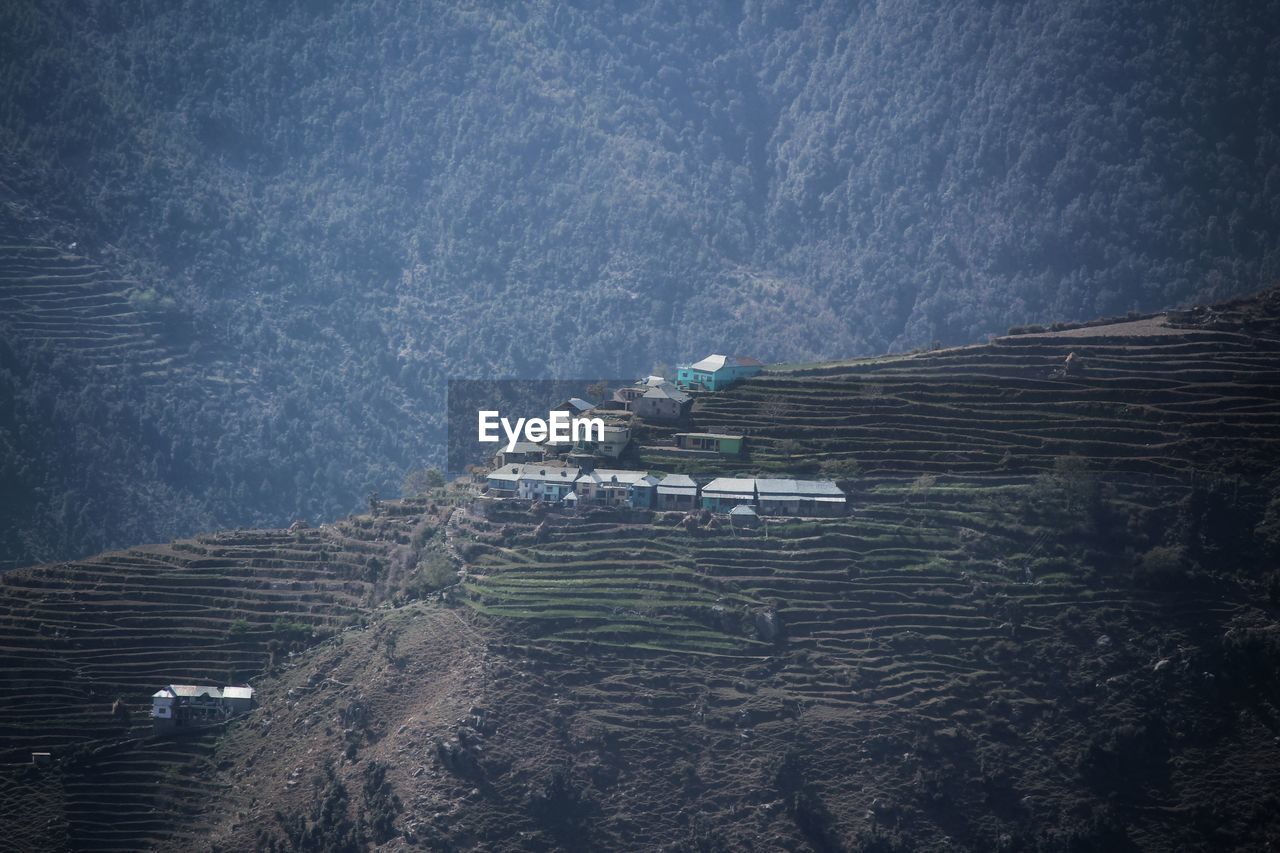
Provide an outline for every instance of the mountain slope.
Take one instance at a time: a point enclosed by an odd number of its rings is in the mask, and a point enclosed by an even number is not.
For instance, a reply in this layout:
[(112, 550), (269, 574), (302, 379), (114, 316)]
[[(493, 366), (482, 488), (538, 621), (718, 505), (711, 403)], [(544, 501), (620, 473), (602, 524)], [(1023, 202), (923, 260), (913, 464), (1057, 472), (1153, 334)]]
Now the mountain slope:
[[(441, 458), (443, 383), (450, 376), (628, 376), (712, 351), (742, 351), (770, 361), (829, 358), (975, 340), (1016, 323), (1087, 318), (1239, 294), (1276, 280), (1279, 61), (1274, 36), (1277, 2), (1071, 2), (926, 4), (752, 3), (673, 8), (661, 3), (460, 8), (454, 3), (98, 3), (8, 3), (0, 14), (5, 215), (18, 216), (31, 241), (76, 250), (117, 277), (173, 300), (186, 340), (233, 359), (231, 374), (251, 382), (217, 397), (216, 413), (183, 411), (176, 433), (212, 445), (225, 422), (245, 426), (217, 455), (235, 474), (194, 469), (188, 483), (162, 471), (125, 503), (156, 539), (191, 534), (209, 517), (219, 526), (324, 518), (356, 507), (371, 486), (390, 492), (405, 472)], [(5, 560), (78, 555), (135, 538), (95, 504), (80, 536), (11, 550)], [(50, 473), (18, 496), (47, 508), (77, 486)], [(71, 467), (65, 444), (22, 447), (14, 465), (44, 472), (43, 456)], [(190, 491), (189, 507), (166, 518), (145, 492)], [(50, 384), (45, 371), (23, 376), (18, 395)], [(170, 403), (190, 392), (182, 383), (167, 386)]]
[[(754, 849), (1261, 850), (1280, 841), (1276, 674), (1280, 673), (1280, 482), (1276, 482), (1280, 295), (1276, 293), (1147, 321), (1014, 336), (988, 345), (847, 363), (777, 369), (699, 402), (697, 425), (750, 427), (751, 467), (834, 468), (852, 494), (848, 518), (772, 521), (757, 534), (675, 517), (567, 516), (504, 505), (481, 515), (455, 490), (456, 505), (393, 502), (324, 531), (235, 533), (6, 576), (0, 642), (15, 655), (37, 654), (79, 694), (32, 705), (29, 692), (44, 683), (15, 685), (0, 713), (8, 756), (53, 743), (53, 768), (4, 767), (5, 835), (57, 847), (62, 835), (80, 847), (132, 849), (154, 845), (171, 830), (219, 849), (312, 849), (321, 845), (507, 849)], [(146, 695), (176, 666), (194, 678), (269, 663), (253, 680), (263, 705), (247, 719), (193, 741), (136, 739)], [(287, 658), (265, 647), (276, 613), (319, 627), (355, 622)], [(426, 599), (414, 569), (434, 555), (463, 569), (459, 584)], [(132, 706), (134, 729), (116, 733), (107, 698), (120, 692)], [(181, 583), (183, 608), (141, 618)], [(251, 624), (239, 644), (220, 638), (236, 612)], [(202, 641), (157, 654), (176, 631)], [(107, 633), (127, 641), (119, 651), (101, 642)]]

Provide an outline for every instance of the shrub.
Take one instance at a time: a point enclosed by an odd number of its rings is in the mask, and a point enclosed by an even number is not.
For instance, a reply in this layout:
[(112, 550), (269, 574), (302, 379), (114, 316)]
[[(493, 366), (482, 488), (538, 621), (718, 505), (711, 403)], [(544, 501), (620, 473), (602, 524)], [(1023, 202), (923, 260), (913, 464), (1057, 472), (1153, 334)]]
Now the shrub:
[(1185, 548), (1177, 545), (1164, 545), (1151, 548), (1141, 558), (1134, 577), (1140, 583), (1151, 586), (1164, 586), (1174, 583), (1184, 577), (1186, 567)]

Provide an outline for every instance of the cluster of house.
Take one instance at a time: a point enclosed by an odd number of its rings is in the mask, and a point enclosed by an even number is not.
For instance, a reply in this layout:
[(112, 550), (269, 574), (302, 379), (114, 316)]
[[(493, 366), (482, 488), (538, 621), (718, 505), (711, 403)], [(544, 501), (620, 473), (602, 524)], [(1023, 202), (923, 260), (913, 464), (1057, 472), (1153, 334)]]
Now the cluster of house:
[[(627, 424), (605, 421), (603, 435), (583, 436), (563, 448), (551, 442), (520, 441), (496, 454), (496, 467), (486, 477), (487, 493), (492, 497), (555, 503), (571, 508), (582, 506), (613, 506), (646, 509), (687, 511), (700, 508), (730, 514), (737, 521), (762, 515), (833, 516), (845, 513), (846, 497), (833, 481), (772, 478), (716, 478), (701, 484), (686, 475), (656, 475), (643, 471), (595, 468), (597, 460), (618, 459), (631, 439)], [(596, 406), (580, 398), (572, 398), (551, 411), (564, 411), (574, 418), (605, 415), (622, 410), (649, 421), (679, 421), (696, 393), (717, 391), (762, 371), (762, 362), (746, 357), (711, 355), (691, 365), (679, 366), (675, 382), (653, 375), (614, 391), (612, 398)], [(674, 434), (672, 453), (736, 457), (744, 453), (744, 435), (688, 432)]]
[(248, 686), (229, 686), (220, 688), (211, 686), (170, 684), (152, 694), (151, 716), (156, 733), (164, 733), (213, 724), (254, 708), (254, 689)]
[(604, 408), (615, 408), (619, 406), (646, 420), (669, 421), (679, 420), (695, 393), (723, 390), (737, 381), (756, 375), (763, 369), (763, 363), (753, 358), (713, 354), (691, 365), (682, 365), (677, 368), (676, 379), (672, 382), (661, 376), (651, 375), (630, 386), (616, 390)]
[(504, 465), (487, 474), (486, 483), (490, 496), (561, 504), (567, 507), (605, 506), (684, 511), (700, 508), (732, 514), (735, 508), (747, 508), (736, 513), (740, 516), (749, 514), (800, 516), (837, 516), (845, 513), (847, 497), (834, 482), (823, 480), (719, 477), (702, 484), (682, 473), (659, 476), (644, 471), (603, 469), (585, 470), (574, 466), (535, 462)]
[[(753, 358), (713, 354), (691, 365), (679, 366), (674, 383), (662, 376), (651, 375), (613, 391), (611, 397), (598, 405), (574, 396), (550, 410), (566, 412), (571, 418), (600, 417), (603, 422), (603, 433), (584, 433), (579, 439), (561, 447), (554, 441), (535, 442), (520, 441), (496, 454), (498, 465), (538, 461), (567, 452), (569, 460), (593, 458), (616, 459), (624, 452), (631, 440), (631, 428), (625, 418), (610, 418), (611, 414), (627, 413), (631, 416), (655, 423), (678, 422), (685, 416), (694, 394), (721, 390), (736, 382), (761, 372), (764, 364)], [(709, 433), (678, 433), (673, 436), (673, 453), (738, 456), (743, 452), (744, 436)]]

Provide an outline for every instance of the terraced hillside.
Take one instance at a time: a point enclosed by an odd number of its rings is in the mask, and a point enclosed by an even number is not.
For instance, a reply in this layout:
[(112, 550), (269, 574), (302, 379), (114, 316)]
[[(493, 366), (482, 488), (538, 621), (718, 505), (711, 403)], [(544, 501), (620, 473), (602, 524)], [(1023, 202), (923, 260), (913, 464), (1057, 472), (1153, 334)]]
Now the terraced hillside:
[[(6, 817), (29, 827), (19, 808), (30, 784), (50, 788), (47, 818), (65, 829), (72, 847), (130, 849), (169, 837), (173, 816), (210, 792), (177, 783), (212, 752), (211, 736), (175, 742), (151, 739), (150, 693), (167, 683), (227, 683), (257, 679), (315, 641), (362, 622), (379, 602), (393, 596), (412, 575), (415, 555), (439, 525), (426, 501), (384, 504), (377, 517), (358, 517), (317, 529), (232, 531), (0, 574), (0, 740), (0, 800)], [(19, 772), (35, 752), (52, 752), (57, 763), (54, 782)], [(156, 787), (161, 778), (176, 784)]]
[(153, 313), (143, 314), (129, 296), (137, 285), (110, 276), (105, 270), (73, 252), (46, 245), (21, 243), (0, 245), (0, 316), (4, 316), (8, 333), (32, 345), (54, 344), (60, 353), (69, 353), (100, 371), (141, 366), (140, 376), (149, 381), (159, 381), (188, 357), (186, 352), (162, 343), (163, 324)]
[[(286, 350), (305, 340), (324, 357), (305, 358), (276, 351), (267, 359), (235, 339), (247, 327), (255, 334), (277, 322), (251, 295), (225, 311), (210, 311), (208, 303), (113, 248), (88, 249), (72, 241), (73, 228), (16, 208), (11, 191), (0, 178), (0, 495), (0, 569), (65, 559), (232, 526), (281, 526), (301, 517), (315, 524), (353, 511), (373, 487), (388, 491), (437, 452), (443, 414), (431, 407), (411, 406), (412, 393), (401, 387), (394, 411), (367, 408), (367, 385), (359, 385), (355, 397), (343, 396), (340, 379), (349, 350), (305, 322), (290, 329)], [(361, 449), (353, 458), (341, 442), (358, 434)], [(310, 365), (301, 375), (286, 373), (286, 362)]]
[(998, 338), (990, 344), (904, 356), (772, 371), (698, 402), (693, 415), (699, 430), (749, 433), (750, 459), (689, 461), (686, 469), (840, 470), (842, 463), (855, 463), (862, 478), (905, 473), (1024, 475), (1051, 469), (1058, 458), (1075, 455), (1112, 474), (1140, 474), (1154, 482), (1185, 481), (1196, 466), (1229, 473), (1260, 469), (1259, 462), (1274, 458), (1280, 420), (1280, 324), (1280, 291), (1273, 290), (1253, 299), (1147, 321)]
[[(914, 480), (871, 487), (848, 520), (773, 522), (766, 534), (668, 524), (614, 524), (579, 520), (477, 522), (467, 585), (473, 607), (518, 622), (526, 654), (547, 659), (548, 693), (573, 711), (569, 726), (586, 740), (611, 737), (617, 765), (690, 766), (700, 798), (687, 809), (671, 786), (619, 792), (585, 782), (603, 756), (589, 747), (566, 757), (610, 818), (596, 827), (595, 844), (626, 846), (628, 821), (692, 844), (689, 808), (703, 809), (730, 850), (768, 839), (764, 849), (799, 844), (827, 850), (874, 843), (970, 849), (1024, 848), (1044, 832), (1047, 849), (1105, 846), (1113, 836), (1148, 849), (1189, 849), (1212, 844), (1213, 834), (1182, 819), (1198, 809), (1218, 810), (1211, 824), (1256, 842), (1250, 832), (1276, 832), (1265, 791), (1280, 783), (1280, 754), (1265, 704), (1240, 703), (1241, 728), (1224, 727), (1216, 704), (1232, 706), (1248, 677), (1224, 670), (1224, 636), (1275, 629), (1275, 609), (1247, 578), (1146, 574), (1133, 551), (1159, 542), (1180, 496), (1155, 486), (1108, 489), (1107, 503), (1080, 519), (1070, 505), (1077, 484), (1058, 476), (1032, 484), (959, 483), (921, 489)], [(1159, 726), (1157, 771), (1124, 738)], [(1124, 781), (1102, 779), (1093, 762), (1116, 761)], [(776, 761), (794, 753), (796, 778), (781, 778)], [(1250, 769), (1223, 773), (1228, 755)]]
[[(760, 530), (736, 530), (710, 514), (560, 513), (521, 504), (471, 503), (465, 490), (451, 492), (455, 509), (407, 503), (321, 531), (231, 533), (24, 573), (4, 587), (6, 667), (52, 697), (59, 673), (80, 689), (40, 709), (27, 692), (0, 707), (11, 757), (62, 736), (64, 753), (51, 769), (8, 767), (0, 800), (17, 819), (9, 837), (121, 850), (184, 843), (220, 849), (395, 846), (433, 849), (912, 850), (1267, 850), (1280, 842), (1280, 483), (1277, 300), (1274, 295), (1137, 325), (1014, 336), (983, 347), (774, 371), (697, 405), (698, 427), (748, 431), (755, 448), (740, 470), (828, 471), (851, 489), (851, 513), (839, 519), (768, 519)], [(229, 667), (263, 667), (260, 710), (201, 740), (172, 742), (111, 729), (109, 698), (121, 690), (135, 709), (161, 669), (216, 679)], [(432, 554), (462, 568), (461, 582), (438, 599), (410, 601), (404, 570)], [(270, 668), (271, 640), (294, 620), (334, 634), (301, 640), (286, 664)], [(90, 750), (66, 755), (72, 726), (98, 727)], [(193, 639), (152, 662), (166, 632)], [(185, 790), (145, 788), (148, 778), (179, 780)], [(118, 653), (93, 637), (119, 637)], [(47, 819), (65, 835), (41, 836)]]

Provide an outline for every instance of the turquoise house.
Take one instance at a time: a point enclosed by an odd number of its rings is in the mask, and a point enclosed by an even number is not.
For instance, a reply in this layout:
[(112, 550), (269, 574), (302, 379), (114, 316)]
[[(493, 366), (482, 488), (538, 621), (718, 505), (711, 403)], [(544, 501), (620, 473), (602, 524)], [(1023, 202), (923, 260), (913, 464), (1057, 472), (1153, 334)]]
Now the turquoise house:
[(738, 381), (757, 374), (763, 369), (763, 363), (753, 358), (713, 354), (691, 365), (680, 366), (677, 371), (676, 386), (682, 390), (705, 391), (714, 391), (721, 390)]

